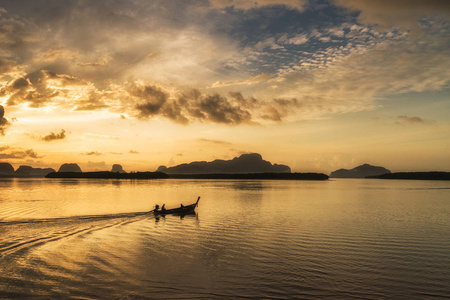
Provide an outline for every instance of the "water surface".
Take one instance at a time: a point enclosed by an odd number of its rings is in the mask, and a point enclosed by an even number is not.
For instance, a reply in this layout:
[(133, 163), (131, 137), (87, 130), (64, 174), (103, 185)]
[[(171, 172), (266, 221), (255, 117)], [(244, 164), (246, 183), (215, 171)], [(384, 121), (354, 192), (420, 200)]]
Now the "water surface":
[[(44, 298), (64, 298), (69, 297), (93, 299), (103, 298), (196, 299), (264, 298), (401, 299), (450, 298), (450, 183), (443, 181), (360, 180), (352, 179), (321, 181), (217, 180), (172, 180), (0, 179), (0, 295), (4, 298), (40, 296)], [(156, 203), (170, 208), (195, 202), (197, 196), (202, 196), (196, 215), (156, 217), (147, 213)]]

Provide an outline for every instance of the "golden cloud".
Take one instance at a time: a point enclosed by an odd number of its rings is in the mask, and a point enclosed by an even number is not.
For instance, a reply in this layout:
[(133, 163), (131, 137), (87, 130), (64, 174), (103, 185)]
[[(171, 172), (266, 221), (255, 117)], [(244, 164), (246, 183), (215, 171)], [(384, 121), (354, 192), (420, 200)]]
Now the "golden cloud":
[(212, 86), (213, 88), (230, 86), (235, 85), (250, 85), (259, 83), (265, 81), (269, 79), (274, 76), (271, 74), (266, 74), (264, 73), (253, 77), (242, 80), (225, 81), (225, 82), (218, 81), (213, 84)]

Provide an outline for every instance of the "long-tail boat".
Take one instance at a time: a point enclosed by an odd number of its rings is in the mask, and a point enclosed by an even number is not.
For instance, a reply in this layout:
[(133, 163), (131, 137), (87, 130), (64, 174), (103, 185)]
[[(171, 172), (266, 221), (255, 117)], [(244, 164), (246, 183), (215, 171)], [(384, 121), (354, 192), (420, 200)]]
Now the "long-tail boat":
[(159, 208), (158, 204), (155, 209), (149, 212), (153, 212), (156, 215), (176, 214), (186, 214), (193, 213), (198, 205), (199, 199), (200, 201), (200, 195), (197, 200), (194, 204), (192, 204), (185, 206), (181, 206), (177, 208), (171, 209), (159, 209)]

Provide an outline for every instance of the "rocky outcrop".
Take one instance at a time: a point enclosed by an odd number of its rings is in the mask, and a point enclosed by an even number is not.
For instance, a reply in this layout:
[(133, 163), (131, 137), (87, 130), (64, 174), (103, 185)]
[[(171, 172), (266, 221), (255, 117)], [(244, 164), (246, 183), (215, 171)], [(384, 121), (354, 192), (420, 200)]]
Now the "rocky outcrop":
[(59, 172), (82, 172), (81, 168), (75, 163), (66, 163), (62, 165), (61, 165), (58, 171)]
[(12, 165), (8, 163), (0, 163), (0, 175), (12, 175), (14, 173), (14, 169)]
[(168, 168), (164, 166), (160, 166), (157, 170), (159, 172), (163, 172), (167, 174), (237, 174), (260, 173), (290, 173), (291, 171), (289, 166), (277, 164), (273, 164), (268, 161), (263, 160), (261, 155), (256, 153), (244, 154), (231, 160), (215, 160), (211, 162), (202, 161), (189, 163), (190, 164), (183, 164)]
[(28, 177), (44, 177), (48, 174), (54, 172), (55, 172), (55, 170), (51, 168), (34, 168), (30, 166), (21, 165), (14, 173), (14, 175)]
[(331, 178), (364, 178), (368, 176), (375, 176), (384, 174), (391, 173), (391, 171), (383, 167), (377, 166), (373, 166), (368, 164), (364, 164), (349, 170), (347, 169), (341, 169), (331, 172), (330, 175)]
[(126, 170), (125, 172), (120, 164), (114, 164), (112, 167), (111, 172), (118, 173), (126, 173)]

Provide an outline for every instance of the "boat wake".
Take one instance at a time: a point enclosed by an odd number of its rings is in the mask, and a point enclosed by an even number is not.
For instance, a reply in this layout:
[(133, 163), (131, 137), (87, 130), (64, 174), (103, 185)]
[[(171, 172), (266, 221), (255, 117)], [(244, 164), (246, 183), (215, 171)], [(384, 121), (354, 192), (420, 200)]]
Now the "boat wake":
[(92, 232), (112, 227), (119, 226), (139, 221), (148, 218), (155, 218), (147, 212), (134, 212), (132, 213), (127, 213), (96, 215), (78, 216), (55, 218), (18, 220), (0, 222), (0, 232), (2, 232), (0, 239), (0, 258), (36, 247), (48, 243), (92, 233)]
[(87, 220), (85, 221), (93, 220), (108, 219), (125, 218), (129, 218), (141, 216), (146, 215), (153, 216), (153, 214), (146, 212), (133, 212), (129, 213), (106, 214), (98, 215), (85, 215), (65, 217), (47, 218), (42, 218), (24, 219), (8, 221), (0, 221), (0, 226), (9, 225), (21, 224), (44, 223), (59, 222), (64, 221), (68, 221)]

